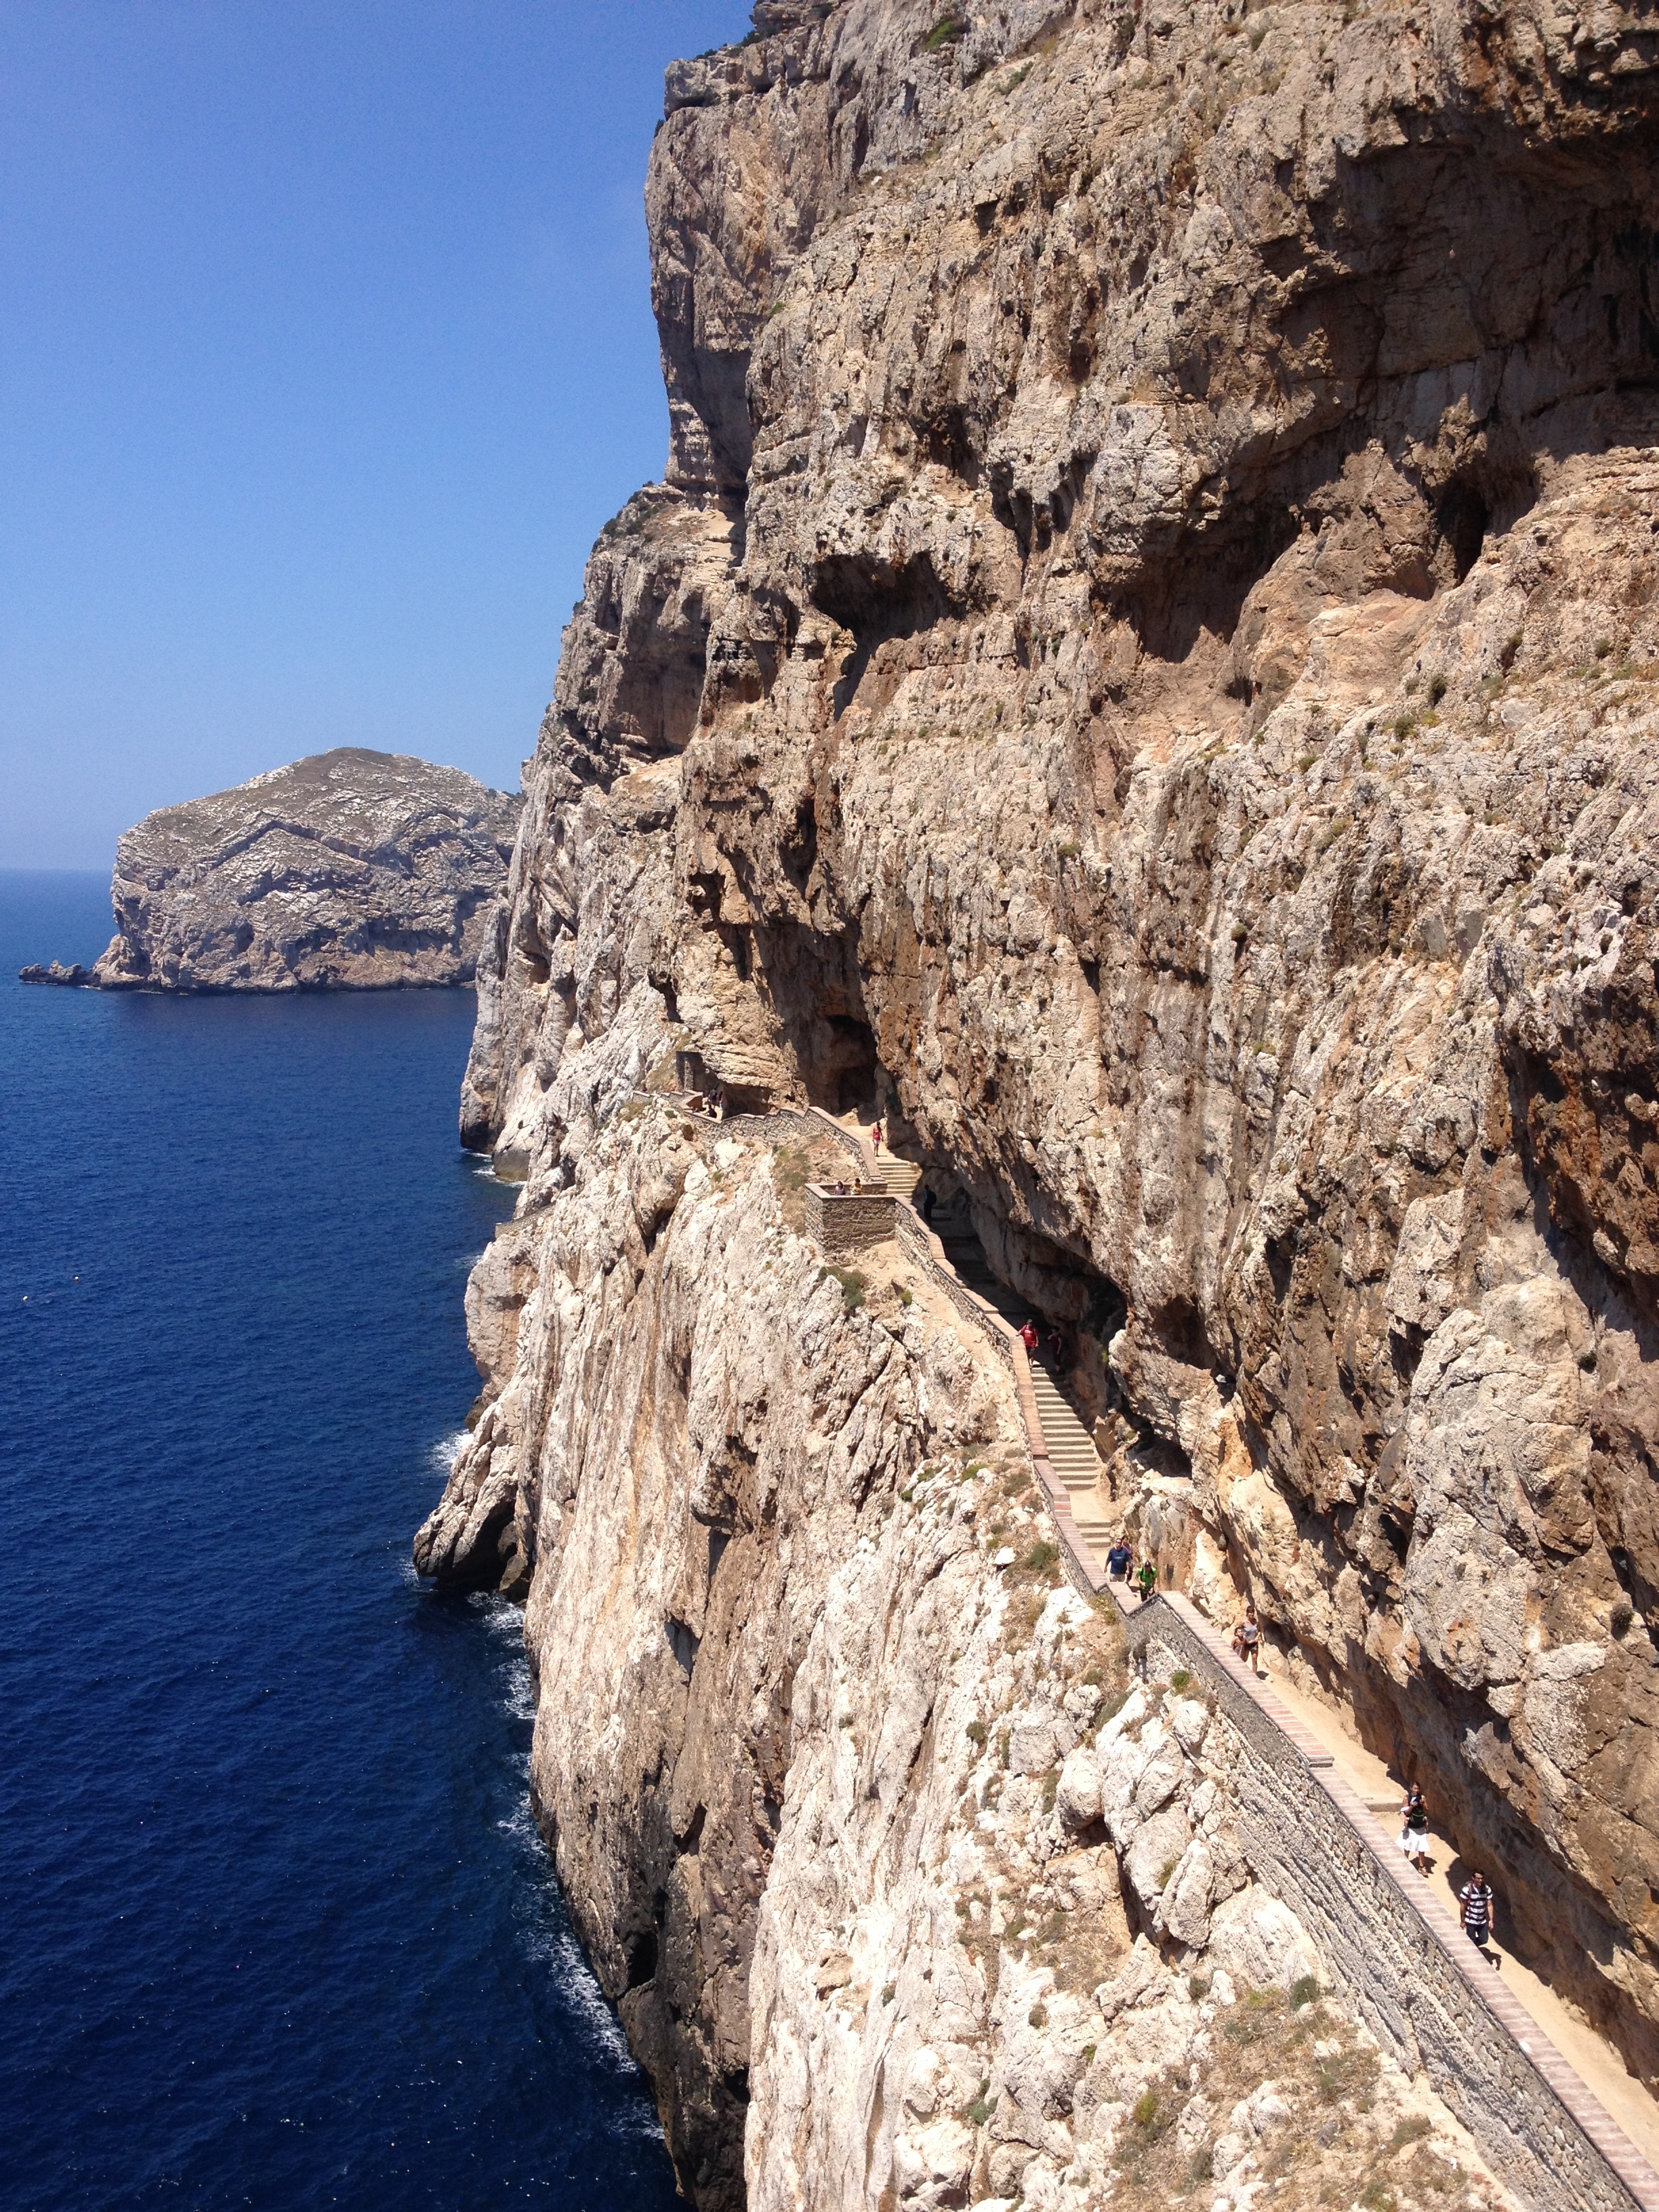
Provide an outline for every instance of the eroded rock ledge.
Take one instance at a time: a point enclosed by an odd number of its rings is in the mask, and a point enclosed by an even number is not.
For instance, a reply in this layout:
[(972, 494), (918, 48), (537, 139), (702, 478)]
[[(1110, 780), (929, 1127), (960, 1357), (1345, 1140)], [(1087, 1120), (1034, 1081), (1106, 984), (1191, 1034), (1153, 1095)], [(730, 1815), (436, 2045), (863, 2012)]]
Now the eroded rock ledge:
[(503, 884), (522, 801), (483, 786), (461, 770), (349, 746), (296, 762), (225, 792), (153, 813), (119, 839), (112, 889), (118, 933), (88, 976), (43, 971), (27, 980), (89, 982), (96, 988), (210, 991), (276, 991), (469, 983)]

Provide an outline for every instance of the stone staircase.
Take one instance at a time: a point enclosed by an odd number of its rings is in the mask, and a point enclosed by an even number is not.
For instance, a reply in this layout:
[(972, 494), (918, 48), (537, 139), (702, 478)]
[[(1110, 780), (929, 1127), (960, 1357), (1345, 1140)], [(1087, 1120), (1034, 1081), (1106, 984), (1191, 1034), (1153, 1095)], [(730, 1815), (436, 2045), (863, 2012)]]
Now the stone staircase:
[[(1040, 1353), (1028, 1360), (1038, 1418), (1054, 1473), (1066, 1488), (1078, 1533), (1102, 1563), (1114, 1534), (1104, 1517), (1098, 1485), (1103, 1467), (1087, 1427), (1061, 1391), (1052, 1370)], [(1036, 1319), (1027, 1304), (992, 1274), (977, 1237), (947, 1239), (945, 1253), (961, 1281), (1017, 1329), (1028, 1316)]]
[(1035, 1358), (1030, 1364), (1033, 1391), (1052, 1468), (1070, 1495), (1072, 1516), (1080, 1536), (1103, 1563), (1114, 1535), (1103, 1516), (1098, 1487), (1103, 1465), (1089, 1431), (1060, 1391), (1048, 1367)]
[(910, 1201), (921, 1179), (922, 1170), (916, 1164), (899, 1158), (884, 1148), (877, 1157), (878, 1171), (884, 1188), (902, 1201)]
[[(1069, 1493), (1073, 1516), (1079, 1535), (1102, 1561), (1114, 1534), (1104, 1517), (1098, 1486), (1103, 1465), (1088, 1429), (1062, 1393), (1053, 1373), (1038, 1355), (1029, 1361), (1036, 1409), (1052, 1468)], [(977, 1237), (945, 1238), (945, 1255), (963, 1283), (1017, 1329), (1026, 1318), (1030, 1309), (992, 1273)], [(876, 1158), (876, 1169), (884, 1188), (902, 1202), (911, 1202), (923, 1176), (921, 1166), (884, 1148)], [(848, 1115), (845, 1124), (862, 1134), (868, 1125)]]

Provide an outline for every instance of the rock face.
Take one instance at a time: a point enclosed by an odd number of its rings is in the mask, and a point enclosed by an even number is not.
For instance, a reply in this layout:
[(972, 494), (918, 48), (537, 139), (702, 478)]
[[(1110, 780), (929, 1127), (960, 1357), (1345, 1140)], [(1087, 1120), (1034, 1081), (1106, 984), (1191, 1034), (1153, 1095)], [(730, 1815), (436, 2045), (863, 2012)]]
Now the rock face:
[(896, 1244), (863, 1255), (856, 1284), (826, 1269), (799, 1229), (799, 1193), (814, 1164), (796, 1142), (729, 1134), (629, 1090), (659, 1029), (647, 991), (584, 1058), (589, 1092), (557, 1091), (580, 1137), (539, 1168), (471, 1280), (468, 1311), (489, 1399), (415, 1553), (423, 1572), (523, 1592), (538, 1695), (531, 1790), (589, 1950), (654, 2081), (680, 2176), (698, 2207), (952, 2206), (990, 2198), (1086, 2210), (1114, 2197), (1114, 2172), (1168, 2191), (1208, 2167), (1207, 2202), (1244, 2212), (1264, 2183), (1293, 2177), (1292, 2204), (1368, 2201), (1395, 2187), (1461, 2212), (1510, 2205), (1445, 2108), (1389, 2063), (1340, 1999), (1316, 2000), (1323, 1966), (1296, 1917), (1251, 1881), (1236, 1838), (1227, 1726), (1167, 1686), (1123, 1691), (1123, 1632), (1060, 1581), (1005, 1370)]
[(472, 981), (479, 947), (501, 890), (522, 802), (454, 769), (359, 748), (341, 748), (278, 769), (227, 792), (153, 813), (119, 839), (112, 891), (118, 933), (87, 980), (103, 988), (260, 991), (462, 984)]
[[(536, 755), (507, 891), (483, 949), (463, 1133), (530, 1180), (523, 1213), (474, 1284), (493, 1419), (459, 1470), (433, 1558), (529, 1585), (528, 1635), (558, 1693), (538, 1725), (539, 1796), (589, 1930), (678, 2128), (729, 2145), (744, 2094), (756, 2201), (876, 2201), (858, 2129), (881, 2141), (902, 2092), (869, 2039), (769, 1996), (819, 1896), (826, 1937), (851, 1892), (805, 1863), (777, 1889), (809, 1711), (805, 1650), (838, 1649), (833, 1574), (890, 1571), (864, 1544), (863, 1450), (889, 1479), (941, 1436), (897, 1423), (890, 1353), (835, 1317), (835, 1345), (801, 1334), (833, 1286), (717, 1268), (609, 1337), (596, 1313), (677, 1250), (659, 1149), (623, 1163), (623, 1102), (672, 1045), (696, 1054), (734, 1103), (877, 1106), (941, 1192), (960, 1189), (994, 1268), (1062, 1327), (1123, 1508), (1218, 1620), (1249, 1593), (1297, 1673), (1421, 1782), (1463, 1851), (1502, 1869), (1516, 1944), (1652, 2078), (1659, 2075), (1659, 771), (1658, 40), (1644, 10), (1427, 0), (1383, 8), (847, 0), (759, 9), (754, 42), (673, 70), (647, 191), (672, 440), (665, 481), (637, 495), (596, 545)], [(718, 1808), (607, 1717), (672, 1688), (662, 1578), (711, 1571), (692, 1526), (823, 1563), (785, 1587), (747, 1569), (723, 1600), (750, 1620), (685, 1649), (684, 1741), (713, 1775), (745, 1743), (754, 1817)], [(896, 1691), (896, 1645), (923, 1586), (897, 1557), (847, 1674), (855, 1738)], [(831, 2185), (778, 2180), (826, 2038), (847, 2035)], [(910, 1802), (849, 1764), (842, 1801), (872, 1913), (911, 1850), (874, 1832)], [(653, 1955), (606, 1935), (678, 1899), (694, 1828), (708, 1881)], [(899, 2192), (948, 2203), (958, 2182), (933, 2170)], [(694, 2090), (673, 2054), (700, 2035), (711, 2056)]]

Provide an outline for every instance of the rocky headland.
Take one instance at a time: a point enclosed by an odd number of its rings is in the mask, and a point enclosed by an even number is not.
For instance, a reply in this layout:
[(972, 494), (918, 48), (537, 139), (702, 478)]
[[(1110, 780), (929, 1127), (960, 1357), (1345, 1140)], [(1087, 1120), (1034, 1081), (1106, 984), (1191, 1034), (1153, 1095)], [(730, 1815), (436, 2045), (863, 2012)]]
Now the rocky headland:
[(106, 988), (209, 992), (359, 989), (469, 984), (502, 888), (522, 802), (454, 769), (406, 757), (345, 746), (284, 766), (226, 792), (154, 812), (119, 838), (111, 891), (118, 933), (91, 971), (52, 967), (22, 971), (26, 980)]
[(1102, 1508), (1224, 1630), (1251, 1598), (1289, 1680), (1426, 1789), (1465, 1859), (1499, 1869), (1512, 1944), (1650, 2081), (1659, 2074), (1659, 1784), (1653, 1754), (1659, 1595), (1659, 32), (1644, 9), (1456, 0), (1366, 7), (772, 0), (749, 43), (674, 69), (646, 190), (672, 436), (668, 469), (601, 533), (533, 763), (507, 893), (483, 942), (462, 1133), (526, 1187), (468, 1290), (483, 1407), (416, 1553), (423, 1571), (520, 1595), (539, 1692), (532, 1789), (586, 1940), (653, 2080), (682, 2177), (701, 2206), (1250, 2202), (1472, 2203), (1497, 2189), (1424, 2083), (1399, 2081), (1237, 1836), (1239, 1784), (1224, 1723), (1175, 1685), (1133, 1687), (1107, 1619), (1060, 1584), (1027, 1481), (1007, 1378), (894, 1247), (844, 1281), (805, 1236), (799, 1191), (829, 1166), (779, 1122), (711, 1129), (674, 1107), (675, 1066), (717, 1080), (733, 1107), (877, 1110), (999, 1276), (1064, 1339), (1063, 1387), (1094, 1426)]

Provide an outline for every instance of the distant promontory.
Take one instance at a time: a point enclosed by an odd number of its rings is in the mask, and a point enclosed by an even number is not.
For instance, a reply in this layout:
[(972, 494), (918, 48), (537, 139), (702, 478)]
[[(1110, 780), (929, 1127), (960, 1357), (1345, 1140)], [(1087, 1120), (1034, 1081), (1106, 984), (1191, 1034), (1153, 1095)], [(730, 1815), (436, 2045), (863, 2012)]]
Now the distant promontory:
[(21, 970), (25, 980), (130, 989), (258, 992), (459, 985), (471, 982), (485, 921), (504, 885), (522, 802), (454, 769), (357, 747), (343, 747), (279, 768), (230, 790), (154, 812), (119, 838), (111, 891), (118, 933), (89, 974), (58, 967)]

